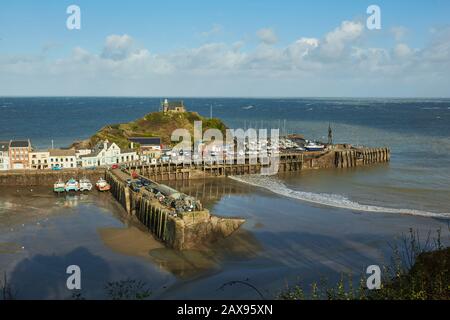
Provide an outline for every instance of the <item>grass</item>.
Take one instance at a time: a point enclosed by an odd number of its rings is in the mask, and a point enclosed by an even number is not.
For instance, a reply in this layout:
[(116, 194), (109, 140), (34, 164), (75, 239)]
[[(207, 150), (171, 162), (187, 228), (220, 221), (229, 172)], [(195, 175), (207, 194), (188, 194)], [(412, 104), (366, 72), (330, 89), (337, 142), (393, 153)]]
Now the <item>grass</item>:
[(161, 137), (164, 144), (172, 145), (171, 137), (172, 133), (175, 129), (187, 129), (193, 137), (194, 121), (202, 121), (203, 131), (210, 129), (219, 129), (225, 136), (226, 126), (221, 120), (216, 118), (210, 119), (201, 116), (195, 112), (173, 113), (153, 112), (146, 115), (142, 118), (128, 123), (108, 125), (104, 127), (91, 137), (87, 143), (89, 147), (94, 146), (98, 141), (107, 139), (111, 142), (115, 142), (119, 147), (124, 148), (129, 147), (129, 143), (128, 138), (133, 136), (152, 137)]
[(364, 276), (360, 276), (358, 286), (354, 287), (354, 282), (351, 275), (342, 275), (337, 284), (329, 285), (325, 279), (318, 283), (313, 283), (305, 287), (301, 282), (292, 287), (288, 287), (278, 295), (278, 299), (287, 300), (314, 300), (318, 299), (327, 300), (450, 300), (450, 247), (444, 247), (441, 240), (441, 230), (436, 230), (436, 236), (432, 241), (430, 232), (425, 239), (421, 239), (419, 232), (410, 229), (409, 234), (403, 236), (400, 242), (392, 246), (393, 254), (391, 264), (383, 267), (382, 287), (378, 290), (369, 290), (366, 286), (366, 280)]

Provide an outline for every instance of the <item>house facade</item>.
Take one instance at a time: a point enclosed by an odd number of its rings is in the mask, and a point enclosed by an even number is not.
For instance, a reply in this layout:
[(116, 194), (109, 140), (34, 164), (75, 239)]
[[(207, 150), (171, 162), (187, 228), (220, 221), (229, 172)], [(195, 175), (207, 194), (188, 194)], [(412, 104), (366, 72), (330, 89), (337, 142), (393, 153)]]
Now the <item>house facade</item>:
[(29, 154), (31, 151), (31, 144), (30, 140), (11, 140), (9, 146), (9, 157), (10, 169), (29, 169)]
[(44, 151), (34, 150), (29, 153), (29, 165), (30, 169), (40, 170), (45, 169), (49, 169), (50, 167), (50, 152), (48, 151)]
[(80, 156), (81, 167), (94, 167), (105, 166), (122, 163), (138, 160), (138, 157), (136, 151), (130, 149), (128, 150), (121, 150), (117, 144), (106, 141), (101, 141), (93, 148), (92, 153)]
[(162, 145), (160, 137), (132, 137), (128, 139), (131, 143), (132, 149), (135, 144), (139, 145), (138, 150), (139, 155), (141, 162), (152, 163), (160, 158), (162, 153)]
[(9, 146), (10, 142), (8, 141), (0, 141), (0, 171), (10, 170), (9, 169)]
[(82, 161), (81, 157), (87, 155), (88, 155), (92, 153), (92, 150), (90, 149), (79, 149), (77, 150), (76, 151), (76, 156), (77, 166), (80, 167), (82, 166)]
[(50, 164), (50, 168), (55, 168), (66, 169), (75, 168), (77, 167), (76, 154), (75, 150), (73, 149), (50, 149), (49, 152)]

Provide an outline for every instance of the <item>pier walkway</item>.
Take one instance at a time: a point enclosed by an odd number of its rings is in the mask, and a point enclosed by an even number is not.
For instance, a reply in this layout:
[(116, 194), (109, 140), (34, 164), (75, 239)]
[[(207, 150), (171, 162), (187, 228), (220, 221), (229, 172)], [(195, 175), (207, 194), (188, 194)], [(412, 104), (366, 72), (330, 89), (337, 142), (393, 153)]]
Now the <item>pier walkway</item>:
[[(244, 161), (239, 162), (235, 159), (231, 164), (226, 159), (220, 162), (206, 161), (186, 163), (168, 163), (144, 164), (137, 162), (128, 164), (126, 168), (150, 179), (156, 181), (185, 180), (206, 178), (211, 177), (221, 177), (235, 175), (260, 174), (263, 168), (268, 168), (272, 164), (271, 158), (253, 159), (254, 161), (247, 157)], [(320, 152), (302, 152), (280, 153), (278, 156), (277, 172), (295, 172), (308, 169), (335, 168), (349, 168), (387, 162), (390, 162), (390, 150), (387, 148), (346, 148), (338, 147)]]

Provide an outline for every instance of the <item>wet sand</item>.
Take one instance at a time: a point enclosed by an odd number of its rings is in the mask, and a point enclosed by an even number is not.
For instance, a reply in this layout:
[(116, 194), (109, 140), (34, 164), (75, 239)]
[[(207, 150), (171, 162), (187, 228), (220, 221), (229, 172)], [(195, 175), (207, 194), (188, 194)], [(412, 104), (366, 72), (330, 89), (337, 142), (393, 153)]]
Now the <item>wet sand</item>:
[(83, 273), (83, 295), (89, 298), (105, 298), (104, 286), (107, 282), (132, 278), (147, 282), (153, 293), (151, 298), (160, 299), (176, 298), (195, 299), (224, 299), (259, 298), (254, 292), (244, 287), (222, 285), (232, 280), (248, 280), (268, 297), (273, 297), (288, 284), (293, 284), (300, 280), (304, 283), (310, 283), (324, 276), (332, 281), (337, 280), (342, 272), (362, 273), (368, 264), (388, 264), (391, 252), (390, 245), (411, 228), (419, 229), (422, 234), (447, 226), (447, 221), (429, 218), (376, 213), (362, 213), (307, 204), (300, 201), (275, 195), (268, 191), (239, 183), (228, 179), (220, 179), (177, 184), (177, 188), (198, 197), (213, 213), (226, 216), (241, 216), (248, 220), (241, 229), (228, 238), (205, 246), (204, 250), (178, 252), (165, 248), (132, 219), (125, 218), (124, 211), (110, 195), (94, 192), (84, 196), (59, 197), (47, 190), (21, 191), (0, 189), (0, 271), (5, 271), (18, 291), (18, 298), (67, 298), (72, 295), (65, 287), (65, 268), (71, 264), (79, 264)]

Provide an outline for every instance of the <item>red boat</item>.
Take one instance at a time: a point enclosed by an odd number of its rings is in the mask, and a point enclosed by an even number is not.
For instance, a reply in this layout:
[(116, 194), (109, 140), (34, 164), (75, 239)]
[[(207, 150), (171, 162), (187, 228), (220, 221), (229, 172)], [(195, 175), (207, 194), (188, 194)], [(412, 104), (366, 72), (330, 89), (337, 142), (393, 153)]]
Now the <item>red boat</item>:
[(97, 190), (100, 191), (109, 191), (111, 187), (110, 187), (109, 183), (108, 183), (102, 178), (101, 178), (97, 181), (96, 186)]

